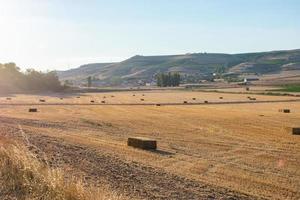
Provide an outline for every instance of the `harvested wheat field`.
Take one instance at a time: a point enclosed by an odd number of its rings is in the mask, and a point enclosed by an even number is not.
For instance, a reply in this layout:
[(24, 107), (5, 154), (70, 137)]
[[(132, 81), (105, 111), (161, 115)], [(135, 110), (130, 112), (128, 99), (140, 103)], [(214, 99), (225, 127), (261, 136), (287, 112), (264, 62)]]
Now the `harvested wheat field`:
[[(24, 143), (42, 162), (46, 163), (52, 168), (59, 168), (71, 176), (82, 177), (84, 185), (93, 186), (106, 186), (125, 198), (136, 199), (300, 199), (300, 136), (287, 132), (285, 127), (300, 127), (300, 102), (283, 102), (287, 100), (295, 100), (300, 99), (295, 97), (252, 95), (252, 97), (262, 101), (283, 101), (281, 102), (233, 104), (173, 105), (160, 106), (150, 105), (122, 105), (128, 103), (141, 103), (139, 99), (144, 98), (145, 102), (158, 103), (180, 103), (184, 101), (209, 102), (228, 102), (243, 101), (248, 102), (247, 95), (176, 91), (162, 92), (122, 92), (87, 94), (80, 94), (81, 98), (75, 98), (79, 95), (69, 96), (63, 96), (63, 100), (56, 96), (42, 95), (38, 96), (22, 95), (13, 96), (11, 101), (7, 102), (5, 97), (0, 97), (0, 137), (11, 138)], [(155, 139), (157, 143), (157, 150), (147, 151), (126, 146), (128, 137), (143, 137)], [(117, 103), (121, 105), (88, 105), (91, 99), (101, 103), (104, 95), (106, 103)], [(21, 104), (35, 104), (39, 112), (33, 113), (28, 112), (30, 106)], [(45, 99), (47, 103), (58, 103), (63, 105), (44, 105), (37, 101), (41, 98)], [(277, 111), (283, 108), (291, 109), (291, 113), (281, 113)]]
[[(0, 95), (0, 105), (13, 104), (13, 105), (18, 104), (50, 105), (53, 104), (58, 105), (75, 104), (79, 105), (84, 104), (91, 104), (91, 100), (92, 102), (100, 104), (105, 100), (105, 104), (154, 104), (158, 103), (167, 104), (181, 104), (185, 101), (192, 103), (202, 103), (206, 101), (214, 103), (239, 102), (249, 102), (249, 99), (247, 98), (250, 94), (234, 94), (228, 93), (206, 92), (180, 91), (168, 90), (170, 91), (148, 91), (126, 92), (117, 92), (95, 93), (89, 93), (62, 95), (58, 94), (38, 95), (17, 95), (13, 96), (11, 100), (7, 100), (5, 96), (1, 97)], [(251, 94), (251, 98), (252, 97), (260, 101), (300, 101), (300, 97), (288, 96), (274, 96)], [(44, 102), (39, 102), (40, 98), (46, 101)], [(221, 95), (224, 99), (220, 99)], [(144, 99), (143, 103), (140, 99)]]

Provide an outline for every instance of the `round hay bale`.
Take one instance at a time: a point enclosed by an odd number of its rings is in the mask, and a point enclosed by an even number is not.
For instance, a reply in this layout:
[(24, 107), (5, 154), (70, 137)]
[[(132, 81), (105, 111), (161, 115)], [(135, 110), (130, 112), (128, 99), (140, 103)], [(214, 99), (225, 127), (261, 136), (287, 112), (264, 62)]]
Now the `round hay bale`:
[(187, 101), (182, 102), (185, 104), (186, 104), (189, 102)]

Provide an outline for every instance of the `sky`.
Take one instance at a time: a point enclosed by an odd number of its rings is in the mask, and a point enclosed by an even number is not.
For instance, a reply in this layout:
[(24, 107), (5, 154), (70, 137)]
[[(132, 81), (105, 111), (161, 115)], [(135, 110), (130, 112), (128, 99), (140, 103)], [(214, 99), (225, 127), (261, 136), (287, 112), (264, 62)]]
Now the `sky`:
[(295, 0), (0, 0), (0, 63), (14, 62), (23, 69), (28, 68), (34, 68), (38, 70), (63, 70), (76, 67), (82, 64), (100, 62), (117, 62), (136, 55), (163, 55), (205, 52), (216, 53), (234, 53), (294, 49), (300, 49), (300, 0)]

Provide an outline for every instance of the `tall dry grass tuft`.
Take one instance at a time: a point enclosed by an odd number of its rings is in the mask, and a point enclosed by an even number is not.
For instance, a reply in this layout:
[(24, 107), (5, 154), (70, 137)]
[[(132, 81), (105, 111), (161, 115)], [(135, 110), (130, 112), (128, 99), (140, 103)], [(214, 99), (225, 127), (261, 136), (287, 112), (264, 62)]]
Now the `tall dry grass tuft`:
[(42, 200), (102, 200), (106, 199), (117, 200), (124, 199), (107, 189), (97, 189), (84, 187), (81, 181), (73, 179), (72, 180), (64, 178), (64, 172), (58, 169), (51, 169), (47, 166), (37, 160), (33, 154), (27, 150), (27, 148), (20, 144), (1, 138), (0, 139), (0, 199), (7, 199)]

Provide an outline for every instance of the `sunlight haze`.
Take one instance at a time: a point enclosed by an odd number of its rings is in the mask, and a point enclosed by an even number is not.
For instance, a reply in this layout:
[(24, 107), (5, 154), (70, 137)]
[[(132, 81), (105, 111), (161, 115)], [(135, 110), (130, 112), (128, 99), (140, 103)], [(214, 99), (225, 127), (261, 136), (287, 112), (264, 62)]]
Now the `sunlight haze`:
[(56, 0), (51, 1), (25, 0), (0, 0), (0, 24), (1, 28), (0, 37), (0, 63), (14, 62), (23, 69), (28, 68), (35, 68), (39, 70), (54, 69), (62, 70), (77, 67), (82, 64), (98, 62), (112, 62), (121, 61), (135, 55), (152, 55), (179, 54), (199, 52), (209, 52), (232, 53), (292, 49), (296, 49), (300, 47), (299, 37), (300, 33), (300, 2), (295, 0), (280, 1), (276, 0), (264, 0), (242, 1), (235, 0), (221, 1), (214, 0), (210, 1), (198, 0), (181, 1), (177, 0), (171, 1), (154, 0), (150, 1), (126, 0), (120, 1), (114, 0), (110, 1)]

